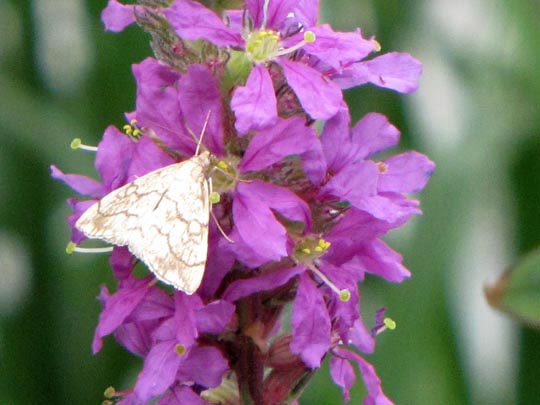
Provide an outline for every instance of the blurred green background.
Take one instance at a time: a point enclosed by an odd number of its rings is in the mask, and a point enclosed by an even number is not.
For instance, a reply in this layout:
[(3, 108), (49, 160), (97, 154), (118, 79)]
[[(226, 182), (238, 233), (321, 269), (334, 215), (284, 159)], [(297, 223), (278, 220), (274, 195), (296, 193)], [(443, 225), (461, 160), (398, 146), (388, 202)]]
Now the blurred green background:
[[(419, 92), (406, 96), (367, 86), (346, 93), (355, 120), (371, 110), (384, 113), (403, 131), (402, 146), (427, 153), (439, 166), (429, 185), (420, 196), (425, 214), (388, 237), (389, 244), (402, 253), (414, 277), (399, 286), (371, 278), (361, 287), (363, 311), (367, 323), (373, 310), (384, 305), (399, 327), (378, 337), (377, 353), (365, 357), (375, 364), (387, 395), (398, 404), (540, 404), (540, 335), (489, 309), (481, 291), (524, 253), (540, 243), (540, 0), (415, 0), (322, 0), (323, 21), (331, 22), (336, 29), (347, 30), (360, 26), (365, 37), (375, 35), (385, 51), (399, 50), (412, 53), (425, 64)], [(94, 174), (92, 154), (70, 150), (69, 143), (75, 136), (96, 145), (107, 124), (123, 125), (123, 112), (134, 108), (134, 83), (129, 66), (150, 54), (146, 35), (134, 27), (119, 35), (104, 33), (99, 17), (106, 0), (0, 0), (0, 404), (100, 404), (105, 387), (129, 388), (141, 364), (108, 338), (102, 352), (94, 357), (89, 348), (101, 306), (95, 299), (103, 282), (113, 287), (106, 257), (67, 256), (64, 250), (69, 237), (65, 218), (70, 211), (63, 201), (73, 193), (49, 177), (49, 164), (54, 163), (67, 172)], [(330, 382), (327, 369), (320, 370), (300, 404), (341, 404), (341, 391)], [(360, 404), (364, 389), (358, 381), (350, 403)]]

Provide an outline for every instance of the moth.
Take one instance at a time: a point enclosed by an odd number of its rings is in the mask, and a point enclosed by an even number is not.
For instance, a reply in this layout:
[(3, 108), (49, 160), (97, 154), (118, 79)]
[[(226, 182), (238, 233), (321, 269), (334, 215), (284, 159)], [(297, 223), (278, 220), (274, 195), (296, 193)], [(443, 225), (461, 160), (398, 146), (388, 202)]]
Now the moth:
[(207, 259), (209, 218), (211, 207), (210, 199), (211, 184), (207, 174), (210, 163), (210, 153), (205, 151), (184, 161), (155, 170), (113, 191), (91, 206), (78, 220), (74, 226), (90, 239), (100, 239), (118, 246), (127, 246), (131, 253), (145, 263), (158, 279), (188, 294), (193, 294), (201, 284)]

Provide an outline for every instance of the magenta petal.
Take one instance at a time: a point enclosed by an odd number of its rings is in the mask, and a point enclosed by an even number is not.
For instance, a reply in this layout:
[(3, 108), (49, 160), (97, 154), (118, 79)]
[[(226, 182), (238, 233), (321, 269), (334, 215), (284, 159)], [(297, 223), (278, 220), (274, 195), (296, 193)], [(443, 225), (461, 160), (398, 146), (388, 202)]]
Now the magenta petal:
[(413, 151), (397, 155), (383, 161), (387, 166), (387, 170), (380, 176), (378, 188), (379, 192), (399, 192), (412, 193), (417, 192), (424, 188), (435, 168), (435, 164), (424, 155)]
[(293, 308), (291, 323), (293, 331), (293, 337), (290, 346), (293, 353), (299, 354), (306, 365), (311, 368), (319, 368), (322, 358), (330, 348), (330, 339), (331, 327), (330, 320), (325, 303), (320, 291), (306, 272), (300, 276), (300, 280)]
[(300, 0), (294, 12), (294, 14), (298, 22), (307, 28), (314, 27), (317, 23), (319, 12), (319, 0)]
[(202, 300), (195, 294), (191, 296), (179, 291), (175, 291), (175, 309), (174, 320), (176, 329), (175, 334), (175, 341), (187, 348), (192, 347), (199, 334), (197, 329), (196, 314), (197, 310), (203, 307)]
[(223, 279), (232, 267), (235, 259), (234, 254), (229, 247), (231, 243), (223, 238), (220, 234), (219, 230), (215, 229), (215, 232), (210, 230), (208, 257), (205, 271), (202, 283), (196, 293), (206, 301), (210, 300), (218, 289)]
[(252, 198), (256, 199), (270, 208), (278, 212), (287, 218), (294, 221), (303, 222), (306, 228), (310, 229), (311, 223), (311, 215), (309, 207), (305, 201), (288, 189), (257, 180), (253, 180), (248, 183), (240, 184), (238, 188), (244, 195), (248, 195)]
[(260, 131), (250, 142), (239, 166), (240, 171), (243, 173), (262, 169), (282, 160), (285, 157), (290, 155), (301, 154), (311, 149), (313, 144), (317, 143), (317, 136), (314, 129), (305, 125), (304, 119), (295, 117), (286, 120), (280, 119), (277, 124), (266, 130)]
[(318, 186), (324, 181), (328, 168), (325, 160), (323, 148), (319, 138), (316, 138), (312, 144), (310, 150), (302, 154), (302, 165), (304, 172), (306, 176), (314, 185)]
[(86, 239), (86, 236), (75, 227), (76, 222), (85, 211), (98, 201), (94, 200), (78, 201), (75, 197), (67, 200), (68, 205), (72, 208), (74, 212), (68, 216), (67, 221), (70, 227), (72, 232), (71, 241), (78, 245), (81, 242)]
[(351, 120), (348, 108), (344, 103), (333, 117), (326, 121), (321, 136), (321, 142), (326, 161), (327, 166), (335, 172), (340, 170), (354, 159), (357, 158), (355, 151), (351, 146), (350, 124)]
[(223, 374), (230, 368), (222, 353), (217, 348), (213, 347), (195, 346), (189, 353), (179, 366), (177, 374), (177, 380), (188, 382), (193, 382), (206, 388), (211, 388), (221, 385)]
[(194, 153), (195, 147), (193, 139), (185, 127), (183, 114), (180, 105), (177, 85), (180, 75), (176, 72), (152, 58), (147, 58), (140, 63), (131, 67), (137, 83), (136, 114), (138, 125), (150, 129), (169, 147), (177, 150), (191, 157)]
[(235, 242), (231, 248), (238, 253), (237, 249), (244, 245), (250, 248), (252, 254), (256, 255), (261, 259), (261, 264), (267, 261), (278, 260), (282, 257), (287, 255), (287, 231), (279, 222), (275, 217), (273, 213), (265, 202), (261, 201), (250, 196), (248, 189), (250, 184), (241, 184), (237, 188), (238, 192), (233, 203), (233, 215), (237, 232), (240, 239), (237, 244)]
[(348, 350), (341, 348), (335, 348), (335, 354), (343, 358), (351, 360), (356, 362), (362, 375), (365, 385), (367, 389), (368, 395), (364, 400), (364, 405), (393, 405), (393, 402), (388, 399), (384, 393), (381, 386), (381, 382), (373, 366), (357, 354)]
[[(299, 0), (273, 0), (268, 2), (267, 17), (266, 23), (264, 28), (268, 28), (279, 29), (281, 24), (285, 19), (294, 9)], [(246, 7), (253, 21), (256, 28), (262, 28), (261, 26), (263, 22), (264, 16), (263, 10), (265, 1), (263, 0), (246, 0)]]
[(324, 193), (328, 193), (339, 197), (340, 199), (349, 201), (351, 204), (356, 205), (356, 202), (362, 198), (375, 196), (377, 192), (377, 188), (379, 173), (375, 163), (368, 161), (364, 161), (356, 164), (352, 164), (347, 166), (330, 179), (323, 189)]
[(78, 193), (89, 196), (97, 198), (102, 197), (105, 193), (104, 189), (102, 184), (95, 180), (82, 175), (72, 174), (65, 174), (55, 166), (51, 164), (50, 168), (51, 172), (51, 177), (58, 180), (62, 181)]
[(240, 136), (254, 129), (258, 130), (263, 129), (274, 124), (277, 119), (277, 101), (275, 95), (271, 78), (265, 66), (261, 64), (256, 66), (252, 69), (245, 86), (240, 86), (236, 88), (233, 94), (231, 102), (231, 107), (236, 117), (235, 126)]
[(135, 322), (123, 324), (115, 330), (114, 335), (115, 339), (125, 348), (132, 353), (141, 357), (145, 357), (150, 350), (153, 342), (152, 337), (152, 333), (159, 326), (159, 321), (155, 320), (151, 320), (149, 321)]
[(347, 359), (343, 359), (332, 355), (330, 362), (330, 373), (334, 382), (339, 386), (342, 387), (343, 395), (343, 401), (347, 403), (350, 399), (350, 388), (355, 384), (356, 377), (354, 369), (350, 363)]
[(336, 114), (342, 104), (342, 91), (330, 80), (324, 78), (320, 72), (308, 66), (282, 58), (277, 61), (283, 68), (284, 73), (288, 83), (294, 91), (305, 110), (313, 119), (328, 119)]
[(152, 140), (147, 137), (142, 137), (139, 142), (135, 142), (113, 126), (109, 126), (105, 131), (103, 137), (98, 146), (98, 151), (96, 156), (95, 165), (102, 178), (104, 187), (108, 191), (114, 190), (135, 179), (161, 167), (174, 163), (174, 160), (156, 145)]
[(101, 14), (101, 18), (106, 30), (114, 32), (120, 32), (129, 25), (135, 22), (135, 6), (131, 4), (125, 5), (115, 0), (109, 0), (108, 4), (103, 10)]
[(165, 392), (175, 381), (178, 368), (183, 358), (177, 354), (175, 350), (176, 342), (170, 340), (155, 344), (145, 358), (143, 370), (139, 375), (135, 386), (134, 391), (138, 398), (145, 403), (150, 399)]
[(354, 64), (347, 68), (339, 75), (333, 78), (336, 83), (344, 89), (360, 85), (369, 82), (380, 87), (388, 88), (403, 93), (410, 93), (415, 91), (418, 87), (418, 81), (422, 71), (422, 64), (411, 56), (405, 53), (392, 52), (380, 56), (368, 61)]
[(113, 270), (115, 277), (120, 280), (124, 280), (130, 277), (133, 269), (134, 265), (133, 255), (129, 251), (127, 247), (115, 246), (111, 255), (109, 259), (109, 262)]
[(260, 276), (235, 281), (228, 286), (223, 295), (223, 299), (232, 302), (249, 295), (262, 291), (271, 290), (285, 284), (286, 283), (295, 276), (305, 271), (305, 267), (301, 266), (294, 266), (296, 267), (275, 270), (267, 272)]
[(243, 46), (244, 42), (240, 34), (232, 30), (225, 25), (219, 16), (209, 9), (195, 1), (189, 0), (176, 0), (172, 5), (164, 11), (164, 15), (180, 37), (190, 40), (204, 39), (218, 46)]
[[(218, 82), (206, 66), (193, 64), (189, 66), (186, 74), (182, 76), (178, 83), (178, 100), (187, 126), (196, 137), (202, 136), (203, 144), (208, 146), (208, 149), (216, 155), (223, 155), (223, 149), (222, 102)], [(203, 129), (206, 122), (206, 128), (203, 134)], [(193, 139), (190, 139), (194, 147)]]
[(121, 288), (113, 295), (105, 299), (104, 308), (99, 317), (99, 322), (95, 332), (93, 347), (94, 354), (100, 349), (101, 338), (111, 333), (122, 324), (127, 317), (131, 314), (144, 298), (149, 289), (147, 280), (140, 280), (132, 286)]
[(179, 385), (170, 390), (162, 396), (156, 405), (187, 405), (185, 404), (194, 405), (207, 405), (211, 404), (204, 400), (189, 387)]
[(304, 45), (303, 49), (308, 53), (317, 57), (326, 64), (331, 66), (339, 72), (342, 67), (361, 60), (374, 50), (377, 44), (373, 41), (364, 39), (361, 35), (359, 31), (353, 32), (335, 32), (327, 23), (317, 27), (309, 29), (316, 34), (316, 41)]
[(361, 351), (365, 353), (372, 353), (375, 349), (375, 341), (369, 330), (365, 326), (361, 319), (357, 319), (347, 333), (347, 337), (351, 344), (355, 346)]
[(235, 306), (224, 300), (218, 300), (212, 302), (203, 308), (197, 310), (195, 314), (198, 333), (205, 333), (218, 334), (222, 332), (230, 321), (235, 311)]
[(384, 115), (377, 113), (368, 113), (361, 119), (357, 123), (351, 131), (352, 142), (360, 148), (358, 152), (357, 158), (362, 159), (382, 151), (397, 144), (399, 140), (400, 133), (398, 129), (390, 123)]
[(383, 242), (379, 240), (374, 240), (373, 242), (365, 247), (359, 256), (366, 269), (367, 272), (377, 275), (391, 282), (401, 282), (406, 278), (410, 277), (410, 272), (402, 265), (402, 256), (390, 248)]
[(422, 71), (422, 64), (407, 53), (402, 53), (392, 52), (380, 56), (366, 62), (365, 63), (369, 71), (369, 81), (378, 86), (395, 90), (404, 93), (410, 93), (415, 91), (418, 87), (418, 81)]
[(129, 316), (126, 321), (133, 322), (137, 322), (149, 320), (164, 319), (170, 317), (174, 314), (174, 302), (171, 296), (170, 296), (164, 291), (154, 286), (150, 288), (147, 294), (139, 305)]

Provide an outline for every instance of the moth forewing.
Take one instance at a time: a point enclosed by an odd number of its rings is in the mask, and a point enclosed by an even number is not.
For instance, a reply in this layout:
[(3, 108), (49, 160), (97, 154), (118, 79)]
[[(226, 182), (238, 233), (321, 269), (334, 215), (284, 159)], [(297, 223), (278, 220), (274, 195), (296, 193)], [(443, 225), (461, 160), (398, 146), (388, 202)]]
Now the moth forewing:
[(178, 163), (151, 172), (108, 194), (88, 209), (77, 221), (76, 227), (89, 238), (100, 239), (119, 246), (127, 246), (130, 251), (147, 265), (157, 278), (189, 294), (195, 293), (200, 284), (203, 276), (207, 258), (209, 217), (211, 208), (209, 198), (210, 189), (207, 171), (210, 164), (210, 154), (206, 151), (199, 155)]

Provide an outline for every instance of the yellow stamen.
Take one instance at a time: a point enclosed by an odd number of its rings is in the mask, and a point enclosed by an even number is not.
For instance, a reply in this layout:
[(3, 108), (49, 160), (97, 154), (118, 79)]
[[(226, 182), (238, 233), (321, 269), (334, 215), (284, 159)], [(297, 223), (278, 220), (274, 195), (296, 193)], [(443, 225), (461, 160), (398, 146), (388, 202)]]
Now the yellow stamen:
[(394, 330), (397, 326), (396, 322), (390, 318), (385, 318), (383, 322), (384, 322), (385, 327), (391, 330)]
[(176, 354), (180, 356), (184, 356), (187, 351), (187, 347), (181, 344), (177, 344), (174, 349)]
[(220, 194), (216, 192), (212, 192), (209, 197), (210, 202), (213, 204), (218, 204), (220, 201)]
[(344, 289), (340, 291), (339, 295), (339, 299), (343, 302), (347, 302), (350, 300), (351, 296), (351, 294), (349, 290), (348, 289)]
[(109, 253), (113, 251), (113, 247), (112, 246), (108, 247), (98, 248), (82, 248), (77, 246), (74, 242), (71, 241), (67, 244), (66, 249), (66, 253), (70, 255), (75, 252), (76, 253)]
[(97, 152), (98, 148), (96, 147), (83, 144), (80, 138), (74, 138), (71, 143), (70, 145), (71, 149), (75, 150), (79, 149), (88, 151)]
[(106, 398), (112, 398), (116, 396), (116, 391), (114, 387), (110, 386), (104, 392), (105, 399)]

